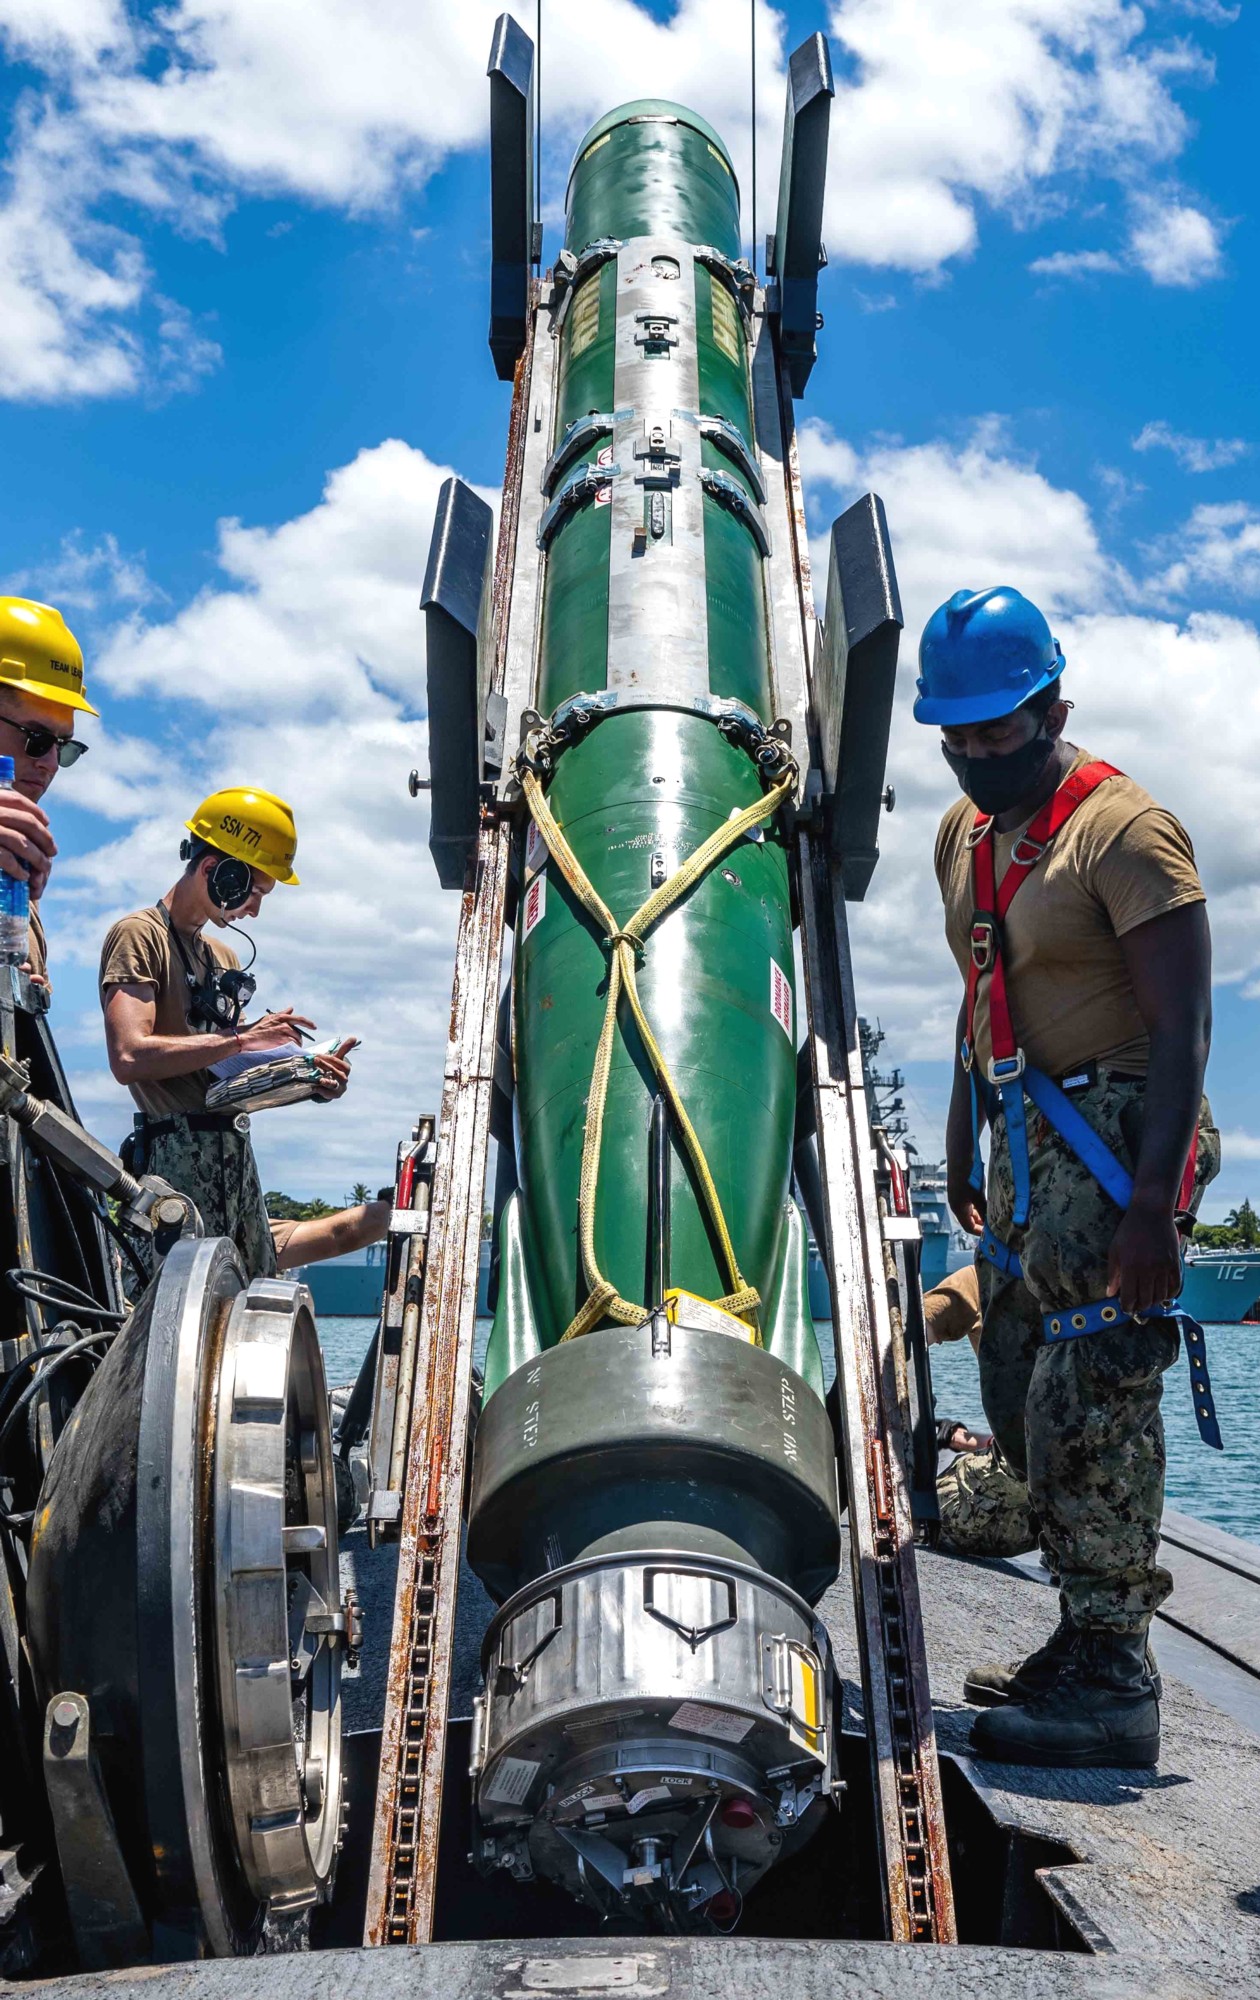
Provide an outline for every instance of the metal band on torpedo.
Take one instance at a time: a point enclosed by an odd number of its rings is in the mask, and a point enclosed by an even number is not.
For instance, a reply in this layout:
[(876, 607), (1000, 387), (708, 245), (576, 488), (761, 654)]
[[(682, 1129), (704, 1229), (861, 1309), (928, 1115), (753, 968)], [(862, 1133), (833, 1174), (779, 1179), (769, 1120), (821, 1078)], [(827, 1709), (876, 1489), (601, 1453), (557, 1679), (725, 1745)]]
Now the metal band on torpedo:
[[(704, 560), (700, 436), (695, 422), (676, 422), (674, 410), (699, 411), (694, 246), (674, 237), (639, 237), (626, 240), (618, 250), (612, 458), (622, 471), (612, 482), (607, 687), (633, 689), (641, 698), (677, 701), (709, 693), (707, 593)], [(655, 458), (645, 451), (656, 433), (667, 449)], [(661, 502), (649, 512), (644, 495)]]

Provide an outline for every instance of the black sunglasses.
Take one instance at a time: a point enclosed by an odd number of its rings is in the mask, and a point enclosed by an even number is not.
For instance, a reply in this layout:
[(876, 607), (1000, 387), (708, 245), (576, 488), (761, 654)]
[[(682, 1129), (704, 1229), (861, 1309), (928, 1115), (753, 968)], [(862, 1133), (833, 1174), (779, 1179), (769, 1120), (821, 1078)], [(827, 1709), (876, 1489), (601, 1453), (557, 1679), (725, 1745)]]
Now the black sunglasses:
[(43, 725), (26, 724), (0, 714), (0, 721), (24, 735), (27, 754), (33, 759), (42, 758), (55, 744), (58, 754), (58, 767), (64, 769), (70, 767), (87, 752), (90, 746), (71, 737), (58, 735)]

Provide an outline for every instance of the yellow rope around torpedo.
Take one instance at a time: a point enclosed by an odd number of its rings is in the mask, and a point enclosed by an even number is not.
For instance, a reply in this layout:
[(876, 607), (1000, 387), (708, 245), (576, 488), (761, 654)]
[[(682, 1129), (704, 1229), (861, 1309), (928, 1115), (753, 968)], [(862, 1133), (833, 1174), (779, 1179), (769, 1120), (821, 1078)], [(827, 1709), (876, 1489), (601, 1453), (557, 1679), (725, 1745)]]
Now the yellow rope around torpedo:
[(538, 776), (527, 768), (520, 774), (527, 803), (547, 847), (570, 886), (603, 931), (609, 954), (608, 995), (593, 1067), (582, 1156), (579, 1201), (580, 1244), (588, 1297), (561, 1339), (579, 1338), (605, 1316), (627, 1325), (639, 1325), (646, 1316), (645, 1307), (625, 1301), (599, 1269), (595, 1246), (595, 1220), (605, 1107), (617, 1027), (619, 1000), (624, 991), (645, 1051), (683, 1141), (717, 1243), (731, 1292), (717, 1303), (735, 1315), (748, 1315), (759, 1303), (759, 1295), (743, 1278), (709, 1166), (697, 1135), (643, 1009), (636, 984), (636, 959), (652, 926), (703, 877), (711, 866), (778, 810), (795, 789), (796, 771), (791, 767), (765, 795), (716, 830), (641, 907), (622, 928), (595, 889), (551, 811)]

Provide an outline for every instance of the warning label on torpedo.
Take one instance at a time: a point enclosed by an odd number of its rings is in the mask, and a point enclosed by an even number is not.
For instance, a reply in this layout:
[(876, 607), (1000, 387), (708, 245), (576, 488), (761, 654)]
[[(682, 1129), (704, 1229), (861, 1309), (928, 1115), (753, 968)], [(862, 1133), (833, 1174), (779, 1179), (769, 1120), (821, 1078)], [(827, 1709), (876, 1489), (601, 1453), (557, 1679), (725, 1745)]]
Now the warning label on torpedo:
[(793, 1035), (793, 998), (791, 984), (786, 974), (776, 961), (770, 960), (770, 996), (772, 1013), (791, 1042)]
[(537, 874), (529, 884), (524, 901), (524, 913), (521, 939), (526, 940), (544, 916), (546, 900), (546, 873), (545, 869)]

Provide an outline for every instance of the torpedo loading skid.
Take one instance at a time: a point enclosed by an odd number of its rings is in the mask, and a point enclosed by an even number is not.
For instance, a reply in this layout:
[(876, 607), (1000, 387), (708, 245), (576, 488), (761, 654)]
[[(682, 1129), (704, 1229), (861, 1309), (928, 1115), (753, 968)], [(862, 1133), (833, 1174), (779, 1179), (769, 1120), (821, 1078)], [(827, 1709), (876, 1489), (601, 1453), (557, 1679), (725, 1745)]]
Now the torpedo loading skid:
[[(565, 241), (550, 282), (529, 286), (529, 43), (505, 16), (492, 55), (496, 151), (493, 350), (518, 399), (497, 575), (488, 561), (489, 512), (456, 480), (444, 489), (427, 578), (434, 852), (445, 881), (464, 888), (466, 925), (485, 886), (488, 827), (509, 815), (515, 929), (509, 1008), (498, 1032), (497, 1300), (470, 1478), (468, 1558), (500, 1606), (486, 1636), (473, 1742), (476, 1864), (553, 1878), (596, 1909), (654, 1927), (707, 1929), (735, 1922), (747, 1890), (816, 1823), (836, 1785), (832, 1663), (814, 1607), (840, 1562), (836, 1451), (808, 1296), (808, 1230), (791, 1191), (798, 1100), (797, 815), (810, 801), (851, 893), (861, 894), (872, 868), (899, 611), (881, 507), (870, 495), (836, 526), (835, 630), (816, 672), (832, 693), (821, 732), (803, 662), (808, 570), (782, 415), (813, 365), (830, 69), (821, 36), (793, 57), (771, 295), (741, 255), (739, 193), (729, 152), (707, 122), (676, 104), (641, 100), (603, 117), (580, 146), (568, 185)], [(409, 1935), (408, 1892), (396, 1892), (397, 1936)], [(429, 1287), (462, 1283), (430, 1265)]]

